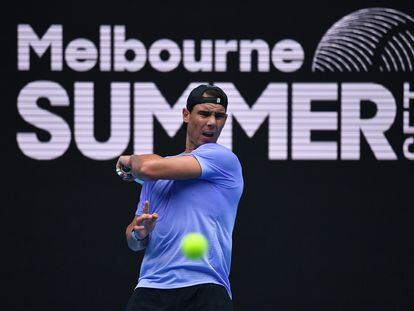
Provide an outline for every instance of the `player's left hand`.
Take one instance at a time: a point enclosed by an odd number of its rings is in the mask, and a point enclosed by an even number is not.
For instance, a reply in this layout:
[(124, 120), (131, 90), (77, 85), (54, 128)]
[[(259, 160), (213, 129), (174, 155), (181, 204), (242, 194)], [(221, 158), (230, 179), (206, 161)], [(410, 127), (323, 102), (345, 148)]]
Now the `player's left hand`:
[(156, 213), (149, 213), (149, 203), (150, 202), (146, 201), (141, 215), (135, 218), (133, 226), (133, 229), (136, 233), (140, 239), (147, 237), (150, 232), (152, 232), (156, 224), (156, 222), (158, 218), (158, 214)]

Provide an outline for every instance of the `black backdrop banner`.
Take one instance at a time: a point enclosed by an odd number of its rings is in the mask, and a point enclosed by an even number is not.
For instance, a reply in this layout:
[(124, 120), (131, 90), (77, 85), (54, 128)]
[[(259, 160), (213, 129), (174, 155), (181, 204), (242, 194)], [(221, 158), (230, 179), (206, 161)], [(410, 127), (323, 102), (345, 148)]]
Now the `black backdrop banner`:
[(140, 192), (140, 185), (121, 182), (115, 172), (115, 160), (122, 154), (156, 153), (164, 156), (183, 152), (185, 134), (180, 113), (190, 90), (199, 83), (212, 82), (223, 88), (229, 96), (229, 117), (219, 142), (233, 150), (242, 162), (245, 185), (234, 228), (231, 279), (235, 310), (409, 310), (413, 307), (412, 188), (414, 152), (414, 8), (411, 2), (374, 1), (320, 2), (304, 3), (292, 1), (263, 5), (253, 2), (232, 4), (192, 3), (187, 6), (174, 3), (155, 5), (129, 1), (108, 4), (64, 2), (45, 4), (15, 1), (12, 11), (3, 13), (5, 44), (2, 50), (5, 117), (4, 132), (6, 188), (4, 207), (6, 221), (5, 310), (123, 310), (136, 283), (143, 254), (128, 251), (123, 231), (133, 217)]

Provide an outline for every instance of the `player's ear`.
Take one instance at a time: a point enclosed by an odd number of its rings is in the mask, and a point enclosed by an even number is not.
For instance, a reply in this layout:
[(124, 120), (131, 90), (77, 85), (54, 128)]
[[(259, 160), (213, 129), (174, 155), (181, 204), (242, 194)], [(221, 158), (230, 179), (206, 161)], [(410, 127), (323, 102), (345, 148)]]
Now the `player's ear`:
[(182, 115), (183, 113), (183, 121), (184, 123), (188, 123), (189, 121), (190, 112), (187, 108), (183, 108)]

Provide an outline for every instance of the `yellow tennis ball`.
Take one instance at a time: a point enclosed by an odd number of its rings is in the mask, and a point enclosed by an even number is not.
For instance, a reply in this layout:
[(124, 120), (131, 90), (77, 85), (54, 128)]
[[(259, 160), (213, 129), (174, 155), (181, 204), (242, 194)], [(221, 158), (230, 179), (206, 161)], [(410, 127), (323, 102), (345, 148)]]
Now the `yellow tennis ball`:
[(196, 259), (201, 259), (205, 254), (208, 248), (208, 242), (207, 240), (202, 234), (193, 232), (188, 234), (184, 236), (181, 242), (181, 249), (185, 257), (195, 260)]

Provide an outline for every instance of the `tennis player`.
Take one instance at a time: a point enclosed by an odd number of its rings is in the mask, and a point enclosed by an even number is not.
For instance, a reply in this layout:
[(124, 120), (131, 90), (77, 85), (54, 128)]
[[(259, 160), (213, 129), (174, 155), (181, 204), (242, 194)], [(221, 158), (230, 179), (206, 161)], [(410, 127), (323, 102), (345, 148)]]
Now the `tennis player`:
[[(154, 154), (121, 156), (115, 167), (124, 181), (142, 180), (143, 184), (135, 217), (126, 229), (126, 237), (129, 248), (135, 251), (146, 250), (142, 263), (138, 283), (126, 307), (127, 311), (140, 310), (212, 310), (216, 311), (233, 310), (232, 297), (229, 280), (232, 244), (232, 233), (238, 205), (243, 189), (242, 168), (236, 155), (228, 149), (216, 143), (227, 119), (228, 98), (222, 89), (213, 85), (200, 85), (191, 91), (186, 106), (183, 110), (183, 120), (187, 127), (185, 151), (177, 156), (163, 157)], [(203, 234), (209, 242), (209, 248), (204, 258), (197, 260), (187, 259), (180, 250), (181, 239), (190, 232), (197, 232)]]

